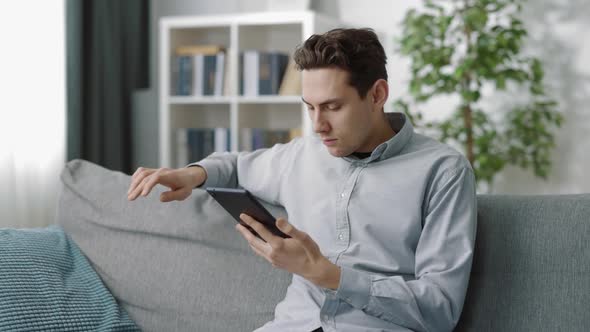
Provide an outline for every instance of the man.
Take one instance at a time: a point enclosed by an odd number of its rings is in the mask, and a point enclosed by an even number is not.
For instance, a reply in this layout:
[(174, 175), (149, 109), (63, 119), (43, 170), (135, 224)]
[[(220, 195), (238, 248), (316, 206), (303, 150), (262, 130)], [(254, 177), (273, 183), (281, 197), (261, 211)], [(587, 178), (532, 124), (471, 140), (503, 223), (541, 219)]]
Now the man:
[(171, 188), (160, 197), (163, 202), (185, 199), (198, 186), (243, 187), (262, 199), (285, 207), (290, 220), (277, 219), (277, 227), (292, 238), (284, 239), (273, 235), (251, 217), (242, 214), (242, 220), (260, 234), (265, 241), (254, 236), (241, 225), (236, 227), (255, 253), (265, 258), (274, 266), (292, 272), (293, 279), (284, 299), (275, 309), (275, 319), (258, 330), (267, 331), (452, 331), (461, 313), (471, 267), (476, 225), (476, 204), (474, 175), (467, 160), (451, 148), (414, 132), (410, 123), (402, 113), (383, 113), (388, 93), (385, 53), (374, 32), (368, 29), (336, 29), (321, 35), (313, 35), (295, 51), (294, 58), (302, 74), (302, 100), (307, 105), (316, 137), (306, 137), (255, 152), (214, 154), (201, 161), (182, 169), (139, 169), (133, 176), (128, 199), (147, 195), (157, 183)]

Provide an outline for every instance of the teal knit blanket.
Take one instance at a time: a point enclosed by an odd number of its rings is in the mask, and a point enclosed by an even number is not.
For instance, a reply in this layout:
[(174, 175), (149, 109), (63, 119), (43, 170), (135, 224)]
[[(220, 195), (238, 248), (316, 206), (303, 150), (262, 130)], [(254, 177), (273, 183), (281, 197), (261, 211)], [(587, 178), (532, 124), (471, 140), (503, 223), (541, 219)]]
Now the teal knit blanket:
[(0, 331), (6, 332), (11, 331), (140, 331), (135, 324), (118, 304), (75, 243), (57, 225), (40, 229), (0, 229)]

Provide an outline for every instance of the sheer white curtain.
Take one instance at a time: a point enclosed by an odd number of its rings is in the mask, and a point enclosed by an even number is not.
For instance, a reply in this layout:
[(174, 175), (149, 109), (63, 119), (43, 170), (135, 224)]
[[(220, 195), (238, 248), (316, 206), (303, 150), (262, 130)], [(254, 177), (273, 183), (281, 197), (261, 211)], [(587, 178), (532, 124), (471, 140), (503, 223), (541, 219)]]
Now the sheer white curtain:
[(0, 203), (0, 227), (40, 227), (54, 222), (55, 209), (59, 190), (59, 174), (65, 160), (65, 15), (64, 0), (21, 0), (17, 1), (0, 1)]

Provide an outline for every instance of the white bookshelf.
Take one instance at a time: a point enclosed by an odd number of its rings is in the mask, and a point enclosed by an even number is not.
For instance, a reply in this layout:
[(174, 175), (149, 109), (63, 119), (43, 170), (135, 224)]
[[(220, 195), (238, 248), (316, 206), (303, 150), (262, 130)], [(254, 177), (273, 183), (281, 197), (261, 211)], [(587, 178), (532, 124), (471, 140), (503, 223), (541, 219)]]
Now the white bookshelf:
[[(232, 151), (237, 151), (240, 145), (239, 141), (241, 128), (286, 129), (300, 127), (304, 136), (312, 133), (310, 122), (300, 96), (242, 96), (237, 93), (239, 88), (239, 51), (250, 49), (280, 51), (292, 55), (294, 49), (312, 34), (327, 31), (340, 25), (336, 21), (310, 11), (295, 11), (293, 12), (270, 12), (229, 15), (165, 17), (160, 20), (160, 59), (159, 68), (160, 72), (159, 139), (159, 162), (161, 167), (176, 167), (176, 140), (175, 133), (178, 128), (194, 127), (196, 128), (225, 127), (230, 129), (230, 145)], [(230, 82), (229, 93), (223, 96), (208, 96), (200, 97), (171, 95), (171, 63), (176, 47), (189, 44), (217, 44), (224, 45), (228, 51), (228, 66)]]

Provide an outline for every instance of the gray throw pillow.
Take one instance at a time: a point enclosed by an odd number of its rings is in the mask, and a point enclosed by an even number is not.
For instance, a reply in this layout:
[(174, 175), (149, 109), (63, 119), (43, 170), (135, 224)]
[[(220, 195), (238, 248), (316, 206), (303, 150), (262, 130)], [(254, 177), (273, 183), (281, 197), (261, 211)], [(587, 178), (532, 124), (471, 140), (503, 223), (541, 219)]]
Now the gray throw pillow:
[[(272, 319), (275, 305), (282, 299), (291, 276), (270, 266), (265, 260), (253, 254), (245, 241), (234, 228), (235, 222), (204, 190), (196, 189), (188, 200), (180, 202), (161, 203), (158, 196), (166, 189), (158, 185), (148, 197), (129, 202), (126, 196), (131, 176), (109, 170), (83, 160), (74, 160), (67, 164), (61, 175), (63, 186), (58, 208), (57, 221), (79, 246), (110, 291), (143, 331), (250, 331)], [(274, 215), (284, 215), (284, 211), (270, 207)]]

